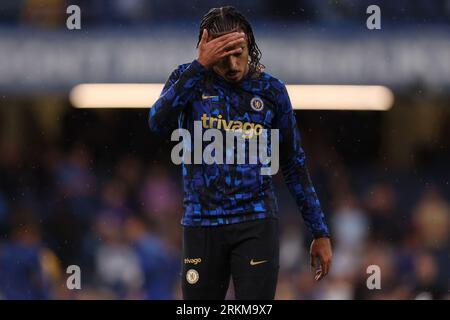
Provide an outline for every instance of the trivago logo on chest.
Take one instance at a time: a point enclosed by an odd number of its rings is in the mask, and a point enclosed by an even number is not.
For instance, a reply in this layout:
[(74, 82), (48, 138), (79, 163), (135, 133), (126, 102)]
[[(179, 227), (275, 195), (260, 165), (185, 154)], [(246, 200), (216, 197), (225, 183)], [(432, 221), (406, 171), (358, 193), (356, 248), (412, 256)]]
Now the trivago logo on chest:
[(216, 117), (208, 116), (207, 114), (203, 114), (201, 118), (202, 124), (203, 129), (211, 129), (213, 128), (222, 129), (226, 131), (230, 131), (241, 132), (244, 138), (250, 139), (255, 135), (261, 135), (263, 128), (262, 124), (257, 124), (250, 122), (244, 122), (237, 120), (232, 120), (228, 121), (221, 116), (220, 114)]
[[(200, 121), (194, 121), (193, 132), (193, 137), (188, 129), (181, 128), (174, 130), (171, 136), (171, 141), (181, 141), (172, 150), (171, 154), (172, 162), (177, 165), (182, 163), (187, 164), (234, 164), (238, 165), (251, 164), (260, 164), (260, 171), (262, 175), (273, 175), (277, 173), (279, 168), (279, 129), (264, 129), (262, 125), (238, 120), (226, 120), (220, 115), (214, 117), (203, 114)], [(210, 142), (204, 148), (204, 142)]]

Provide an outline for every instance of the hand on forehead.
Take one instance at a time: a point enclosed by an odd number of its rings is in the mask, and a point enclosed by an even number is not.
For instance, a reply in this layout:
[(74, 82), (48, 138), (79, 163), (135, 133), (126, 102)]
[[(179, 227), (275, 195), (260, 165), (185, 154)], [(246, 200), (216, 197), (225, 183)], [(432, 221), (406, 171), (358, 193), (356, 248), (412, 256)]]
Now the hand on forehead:
[(210, 41), (217, 38), (235, 33), (237, 32), (244, 33), (244, 38), (247, 39), (247, 36), (244, 31), (240, 28), (235, 28), (233, 29), (228, 31), (217, 33), (214, 32), (210, 30), (208, 30), (208, 41)]

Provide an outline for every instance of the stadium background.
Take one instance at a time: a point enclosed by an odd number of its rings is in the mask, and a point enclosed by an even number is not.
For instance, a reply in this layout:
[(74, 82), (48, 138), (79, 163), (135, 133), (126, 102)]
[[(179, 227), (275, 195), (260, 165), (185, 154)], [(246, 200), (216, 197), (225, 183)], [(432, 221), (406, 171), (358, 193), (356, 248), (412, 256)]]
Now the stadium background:
[[(281, 259), (277, 299), (449, 299), (450, 277), (450, 104), (450, 1), (253, 1), (154, 1), (134, 0), (120, 1), (2, 0), (0, 6), (0, 299), (180, 299), (179, 284), (182, 200), (180, 168), (170, 164), (170, 142), (148, 132), (146, 109), (77, 109), (70, 104), (69, 93), (75, 84), (95, 82), (164, 82), (175, 66), (195, 59), (195, 46), (200, 18), (211, 7), (234, 3), (251, 21), (268, 72), (290, 84), (379, 84), (388, 86), (395, 94), (394, 106), (388, 111), (296, 111), (312, 176), (333, 234), (334, 258), (332, 272), (325, 281), (315, 284), (309, 269), (308, 247), (310, 240), (297, 209), (280, 176), (276, 176), (282, 230)], [(81, 7), (82, 29), (70, 31), (66, 27), (66, 7), (75, 3)], [(371, 31), (366, 28), (366, 8), (373, 3), (381, 7), (382, 29)], [(67, 290), (66, 267), (77, 264), (81, 268), (82, 290)], [(366, 267), (373, 264), (381, 267), (381, 290), (368, 290)]]

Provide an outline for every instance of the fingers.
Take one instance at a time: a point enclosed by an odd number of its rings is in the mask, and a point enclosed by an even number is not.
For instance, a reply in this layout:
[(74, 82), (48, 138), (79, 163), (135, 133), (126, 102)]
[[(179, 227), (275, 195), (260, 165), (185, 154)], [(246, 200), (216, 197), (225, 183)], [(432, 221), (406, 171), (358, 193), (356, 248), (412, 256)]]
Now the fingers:
[(225, 44), (224, 48), (227, 49), (233, 48), (239, 45), (240, 45), (244, 44), (245, 40), (244, 38), (238, 38), (238, 39), (231, 41)]
[(320, 269), (316, 271), (315, 278), (316, 281), (320, 281), (323, 277), (323, 274), (321, 270)]
[(225, 34), (221, 36), (210, 41), (208, 41), (208, 31), (204, 29), (201, 36), (198, 49), (199, 60), (203, 65), (207, 66), (211, 66), (215, 64), (218, 60), (230, 55), (242, 53), (244, 49), (240, 48), (235, 48), (245, 40), (245, 34), (241, 32), (236, 32)]
[(203, 29), (202, 35), (201, 38), (199, 45), (202, 45), (207, 42), (208, 37), (208, 33), (207, 29)]
[(325, 276), (329, 273), (331, 265), (331, 260), (327, 259), (323, 262), (324, 270), (324, 276)]
[(329, 238), (319, 238), (314, 240), (311, 244), (310, 252), (311, 258), (311, 266), (316, 270), (316, 264), (315, 260), (318, 258), (320, 262), (320, 269), (316, 271), (315, 280), (318, 281), (324, 278), (329, 272), (331, 268), (332, 254), (331, 246)]
[(245, 42), (244, 38), (240, 38), (226, 43), (225, 43), (223, 47), (219, 49), (219, 52), (223, 51), (220, 55), (221, 58), (224, 58), (223, 57), (235, 54), (238, 54), (243, 52), (243, 49), (240, 47), (236, 48), (236, 46), (243, 44), (244, 40)]
[(314, 254), (311, 254), (311, 268), (315, 273), (314, 279), (317, 281), (321, 280), (325, 275), (324, 273), (324, 269), (322, 263), (322, 261), (319, 257), (320, 263), (320, 267), (321, 268), (317, 269), (317, 265), (316, 261), (318, 257)]
[(242, 48), (235, 48), (237, 49), (233, 49), (229, 51), (227, 51), (221, 54), (219, 57), (222, 58), (230, 55), (242, 53)]
[(245, 34), (244, 33), (234, 32), (233, 33), (229, 33), (221, 36), (210, 41), (209, 43), (216, 45), (218, 47), (222, 47), (229, 43), (228, 42), (236, 40), (240, 38), (244, 39)]
[(320, 264), (320, 268), (316, 274), (315, 279), (317, 281), (319, 281), (325, 277), (329, 273), (331, 265), (331, 259), (328, 258), (323, 256), (324, 255), (319, 255)]
[(324, 261), (322, 258), (318, 258), (320, 259), (320, 267), (319, 271), (316, 276), (315, 279), (316, 281), (320, 281), (322, 279), (327, 275), (328, 271), (328, 270)]
[(215, 44), (220, 44), (220, 43), (228, 41), (231, 38), (236, 37), (240, 34), (237, 32), (230, 32), (232, 33), (228, 33), (215, 38), (210, 41), (210, 43)]

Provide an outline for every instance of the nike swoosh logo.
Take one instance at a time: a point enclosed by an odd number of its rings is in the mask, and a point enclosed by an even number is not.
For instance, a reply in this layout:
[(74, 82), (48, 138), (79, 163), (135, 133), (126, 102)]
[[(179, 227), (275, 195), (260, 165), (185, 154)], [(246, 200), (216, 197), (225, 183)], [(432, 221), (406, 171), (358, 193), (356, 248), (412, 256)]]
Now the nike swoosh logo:
[(218, 98), (218, 96), (214, 96), (206, 95), (202, 94), (202, 98), (203, 100), (207, 99), (211, 99)]
[(267, 262), (268, 260), (255, 261), (252, 259), (251, 258), (250, 265), (254, 266), (255, 265), (261, 264)]

